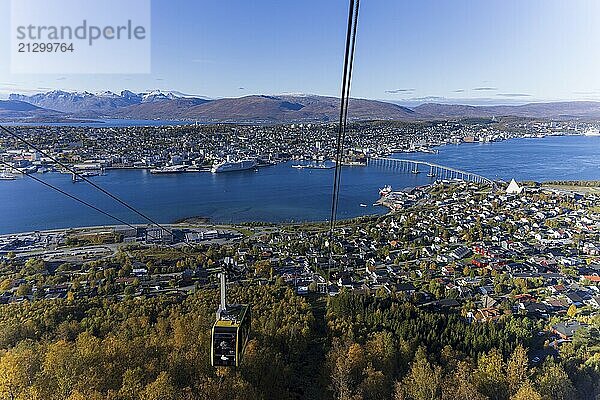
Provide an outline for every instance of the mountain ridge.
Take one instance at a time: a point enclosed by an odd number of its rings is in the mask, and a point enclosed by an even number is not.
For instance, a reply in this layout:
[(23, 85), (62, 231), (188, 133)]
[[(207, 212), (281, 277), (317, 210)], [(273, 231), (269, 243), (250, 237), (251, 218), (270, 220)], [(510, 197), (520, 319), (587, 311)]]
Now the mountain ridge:
[[(8, 101), (26, 103), (38, 108), (27, 110), (21, 103), (19, 111), (0, 107), (0, 117), (27, 118), (28, 113), (54, 115), (72, 118), (195, 120), (200, 122), (257, 123), (332, 122), (339, 120), (339, 97), (304, 94), (254, 95), (214, 99), (202, 96), (188, 95), (180, 92), (155, 90), (142, 92), (123, 90), (119, 94), (109, 91), (97, 93), (54, 90), (49, 92), (32, 95), (11, 94)], [(572, 101), (531, 103), (519, 105), (470, 105), (426, 103), (411, 108), (386, 101), (356, 98), (351, 98), (349, 104), (349, 120), (394, 120), (405, 121), (468, 118), (486, 118), (506, 116), (559, 119), (600, 119), (600, 102), (588, 101)]]
[(36, 106), (27, 102), (15, 100), (0, 100), (0, 119), (12, 119), (35, 118), (57, 118), (62, 116), (62, 113), (57, 111)]

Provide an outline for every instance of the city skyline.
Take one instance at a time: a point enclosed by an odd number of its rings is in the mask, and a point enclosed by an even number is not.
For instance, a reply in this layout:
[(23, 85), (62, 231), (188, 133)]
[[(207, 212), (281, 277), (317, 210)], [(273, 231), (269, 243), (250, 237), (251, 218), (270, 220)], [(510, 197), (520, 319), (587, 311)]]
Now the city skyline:
[[(365, 3), (361, 9), (352, 92), (353, 97), (377, 99), (399, 102), (519, 103), (560, 100), (600, 100), (600, 78), (594, 72), (600, 65), (600, 59), (593, 53), (600, 43), (600, 29), (593, 19), (600, 7), (596, 2), (581, 0), (569, 3), (554, 1), (494, 1), (478, 4), (462, 1), (445, 2)], [(347, 4), (338, 0), (324, 3), (280, 4), (270, 1), (257, 3), (233, 2), (228, 7), (215, 3), (166, 2), (155, 0), (152, 4), (152, 74), (83, 74), (33, 75), (11, 74), (7, 62), (0, 67), (0, 95), (3, 99), (10, 93), (35, 93), (58, 89), (70, 91), (171, 90), (213, 98), (244, 96), (254, 94), (304, 93), (338, 96)], [(0, 52), (8, 52), (9, 28), (1, 30)], [(9, 15), (9, 1), (0, 4), (0, 14)]]

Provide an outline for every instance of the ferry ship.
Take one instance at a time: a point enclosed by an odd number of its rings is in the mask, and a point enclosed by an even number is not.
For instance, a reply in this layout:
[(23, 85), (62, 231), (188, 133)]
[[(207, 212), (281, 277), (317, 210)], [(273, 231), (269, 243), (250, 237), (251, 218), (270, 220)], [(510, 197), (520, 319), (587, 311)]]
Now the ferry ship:
[(104, 170), (99, 170), (101, 171), (90, 171), (78, 172), (79, 175), (83, 177), (90, 177), (101, 176), (105, 175)]
[(319, 170), (332, 169), (336, 167), (332, 165), (318, 164), (309, 164), (305, 165), (301, 164), (296, 164), (291, 166), (292, 168), (299, 169), (315, 169)]
[(181, 173), (185, 171), (186, 166), (181, 165), (177, 165), (175, 166), (166, 166), (166, 167), (150, 169), (150, 173), (153, 174), (170, 174)]
[(598, 128), (594, 127), (589, 127), (583, 134), (586, 136), (600, 136), (600, 131)]
[(318, 164), (311, 164), (309, 165), (308, 165), (304, 168), (311, 169), (319, 169), (317, 170), (324, 169), (332, 169), (336, 167), (332, 165)]
[(245, 159), (247, 160), (231, 161), (227, 161), (213, 165), (211, 172), (216, 173), (229, 172), (247, 170), (255, 168), (257, 164), (256, 160), (252, 159)]
[(38, 167), (36, 166), (28, 166), (30, 167), (14, 168), (13, 168), (17, 173), (25, 175), (37, 172)]

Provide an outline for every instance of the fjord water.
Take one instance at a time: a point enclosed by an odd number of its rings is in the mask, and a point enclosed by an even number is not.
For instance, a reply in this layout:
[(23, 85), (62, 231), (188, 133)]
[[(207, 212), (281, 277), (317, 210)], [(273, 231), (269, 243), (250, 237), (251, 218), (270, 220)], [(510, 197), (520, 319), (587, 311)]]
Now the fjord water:
[(491, 179), (511, 180), (509, 179), (542, 181), (557, 180), (600, 180), (600, 137), (584, 136), (549, 136), (544, 138), (522, 138), (490, 143), (466, 143), (441, 147), (438, 154), (431, 154), (413, 153), (396, 155), (395, 158), (414, 159), (427, 161), (483, 175)]
[[(189, 173), (173, 175), (152, 175), (143, 170), (109, 170), (105, 176), (91, 178), (97, 183), (159, 222), (169, 223), (181, 218), (196, 216), (209, 218), (214, 222), (222, 223), (252, 221), (278, 222), (327, 220), (330, 215), (331, 188), (334, 170), (295, 169), (290, 167), (295, 161), (255, 170), (219, 174), (203, 173)], [(490, 178), (508, 180), (514, 177), (518, 180), (600, 180), (600, 137), (568, 136), (514, 139), (496, 143), (451, 145), (440, 147), (438, 154), (409, 153), (398, 154), (393, 157), (428, 161), (480, 174)], [(0, 233), (8, 233), (59, 228), (112, 224), (118, 223), (25, 177), (12, 181), (0, 181)], [(368, 214), (385, 213), (387, 209), (371, 206), (378, 196), (378, 188), (388, 184), (397, 189), (425, 184), (430, 181), (425, 172), (417, 175), (373, 166), (363, 167), (344, 167), (338, 217), (347, 218)], [(143, 223), (140, 217), (125, 209), (84, 183), (72, 183), (69, 175), (50, 173), (36, 176), (90, 202), (104, 210), (131, 223)]]

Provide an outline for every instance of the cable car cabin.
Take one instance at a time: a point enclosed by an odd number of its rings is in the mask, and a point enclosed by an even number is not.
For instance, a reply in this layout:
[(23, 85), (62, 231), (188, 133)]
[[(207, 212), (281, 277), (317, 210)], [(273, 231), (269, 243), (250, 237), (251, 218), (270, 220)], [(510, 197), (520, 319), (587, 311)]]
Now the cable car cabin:
[(217, 319), (212, 329), (211, 359), (213, 367), (239, 367), (249, 337), (251, 320), (249, 305), (228, 305), (225, 310), (219, 310)]

